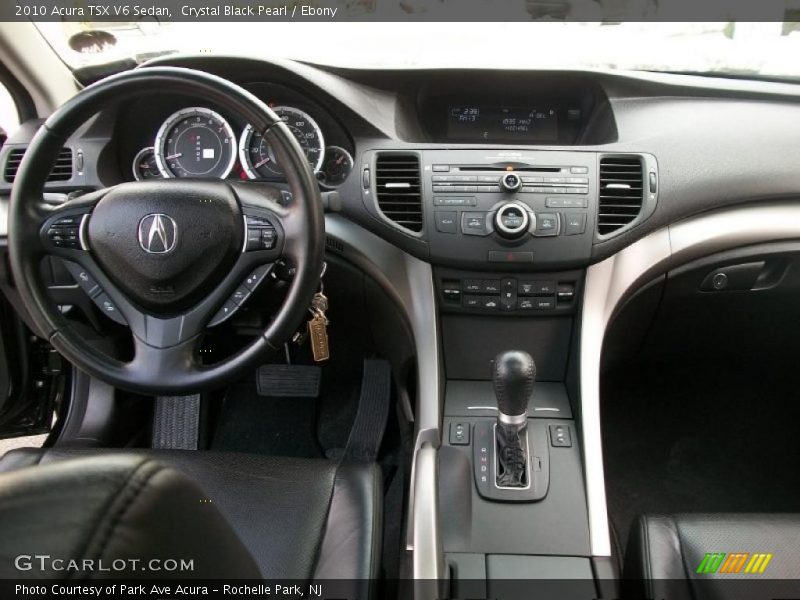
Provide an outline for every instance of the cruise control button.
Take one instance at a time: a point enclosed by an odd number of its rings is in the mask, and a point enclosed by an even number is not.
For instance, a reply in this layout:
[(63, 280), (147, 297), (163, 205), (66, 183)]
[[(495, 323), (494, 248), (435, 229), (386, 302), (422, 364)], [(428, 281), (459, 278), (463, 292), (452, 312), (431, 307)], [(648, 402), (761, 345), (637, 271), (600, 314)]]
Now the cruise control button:
[(270, 227), (261, 229), (261, 249), (274, 249), (276, 242), (276, 230)]
[(271, 227), (272, 223), (266, 218), (261, 216), (246, 215), (247, 222), (249, 227)]
[(223, 322), (232, 316), (235, 311), (239, 308), (232, 300), (227, 300), (225, 303), (214, 316), (209, 323), (209, 327), (217, 325)]
[(247, 239), (246, 248), (248, 251), (260, 249), (261, 241), (261, 229), (255, 228), (248, 228), (247, 233)]

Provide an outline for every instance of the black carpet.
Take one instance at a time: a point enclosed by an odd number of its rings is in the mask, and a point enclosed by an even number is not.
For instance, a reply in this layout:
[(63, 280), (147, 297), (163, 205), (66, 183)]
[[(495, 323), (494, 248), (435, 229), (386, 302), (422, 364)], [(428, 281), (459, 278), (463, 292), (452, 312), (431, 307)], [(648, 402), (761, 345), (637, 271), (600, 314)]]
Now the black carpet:
[(261, 396), (257, 394), (255, 384), (236, 384), (228, 389), (219, 418), (212, 444), (213, 450), (312, 458), (323, 457), (323, 452), (316, 438), (316, 400), (312, 398), (292, 398)]
[(628, 365), (624, 372), (604, 377), (602, 388), (602, 424), (608, 503), (613, 526), (621, 546), (626, 544), (629, 528), (634, 518), (641, 513), (716, 512), (800, 512), (800, 393), (796, 373), (785, 365), (722, 364), (708, 363), (679, 367)]

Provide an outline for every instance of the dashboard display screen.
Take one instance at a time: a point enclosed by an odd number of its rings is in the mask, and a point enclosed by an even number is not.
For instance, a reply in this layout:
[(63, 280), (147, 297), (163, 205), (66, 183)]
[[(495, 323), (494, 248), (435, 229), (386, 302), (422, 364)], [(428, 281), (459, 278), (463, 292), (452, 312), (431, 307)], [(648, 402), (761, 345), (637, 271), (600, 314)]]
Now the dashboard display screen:
[(448, 138), (453, 140), (476, 141), (480, 140), (518, 143), (543, 142), (555, 142), (558, 138), (558, 126), (556, 109), (546, 107), (499, 107), (477, 106), (451, 106), (448, 110), (448, 123), (447, 132)]

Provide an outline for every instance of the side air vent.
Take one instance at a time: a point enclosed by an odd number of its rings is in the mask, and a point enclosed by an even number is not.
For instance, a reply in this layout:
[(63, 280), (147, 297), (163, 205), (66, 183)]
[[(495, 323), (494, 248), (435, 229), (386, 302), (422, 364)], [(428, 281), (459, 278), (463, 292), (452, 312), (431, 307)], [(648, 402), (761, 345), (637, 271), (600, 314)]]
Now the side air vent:
[(340, 254), (344, 254), (344, 244), (340, 241), (331, 237), (326, 236), (326, 247), (327, 249)]
[(387, 153), (378, 155), (376, 162), (376, 195), (379, 208), (387, 218), (404, 228), (414, 232), (422, 232), (422, 206), (420, 176), (420, 164), (419, 157), (413, 154), (399, 154)]
[(627, 157), (605, 157), (600, 160), (599, 210), (598, 221), (598, 231), (601, 236), (614, 232), (632, 222), (641, 212), (644, 196), (643, 184), (644, 180), (642, 158), (633, 156)]
[[(69, 148), (63, 148), (60, 153), (47, 180), (49, 182), (69, 181), (73, 175), (73, 161), (72, 150)], [(25, 148), (14, 148), (9, 153), (6, 162), (4, 172), (4, 178), (6, 182), (13, 183), (15, 179), (20, 164), (25, 151)]]

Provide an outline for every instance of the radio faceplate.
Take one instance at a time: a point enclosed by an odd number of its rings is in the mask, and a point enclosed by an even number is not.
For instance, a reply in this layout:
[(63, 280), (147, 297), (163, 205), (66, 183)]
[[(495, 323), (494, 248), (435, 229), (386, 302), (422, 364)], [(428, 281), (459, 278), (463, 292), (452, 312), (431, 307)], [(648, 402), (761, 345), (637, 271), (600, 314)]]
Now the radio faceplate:
[(421, 152), (422, 192), (427, 237), (432, 261), (439, 264), (510, 271), (567, 268), (586, 265), (590, 259), (597, 211), (597, 173), (598, 153), (592, 152), (546, 151), (462, 150), (427, 150)]

